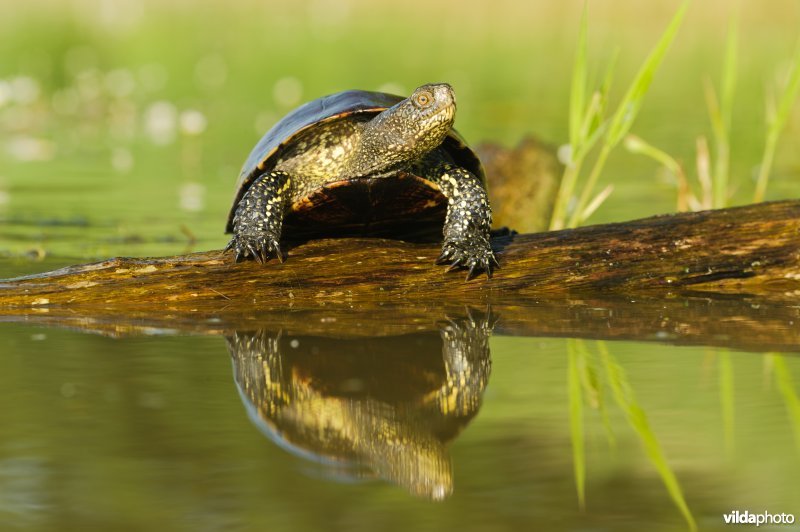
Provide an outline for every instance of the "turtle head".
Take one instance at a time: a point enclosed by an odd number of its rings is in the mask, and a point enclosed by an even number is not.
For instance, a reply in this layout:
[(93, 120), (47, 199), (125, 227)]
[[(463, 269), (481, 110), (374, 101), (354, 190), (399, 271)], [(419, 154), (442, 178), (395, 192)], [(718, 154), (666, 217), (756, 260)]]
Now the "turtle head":
[(420, 86), (407, 98), (377, 115), (365, 125), (360, 144), (354, 155), (353, 164), (354, 173), (363, 175), (391, 169), (417, 161), (444, 141), (454, 122), (456, 107), (455, 95), (451, 86), (445, 82)]

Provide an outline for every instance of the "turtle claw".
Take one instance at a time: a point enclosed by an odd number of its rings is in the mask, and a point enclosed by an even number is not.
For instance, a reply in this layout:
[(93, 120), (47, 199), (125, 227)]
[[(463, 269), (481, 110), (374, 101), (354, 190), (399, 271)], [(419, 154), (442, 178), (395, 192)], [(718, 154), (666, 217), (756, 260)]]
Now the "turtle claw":
[(250, 242), (245, 244), (246, 251), (245, 256), (249, 255), (250, 256), (262, 263), (264, 262), (261, 256), (257, 250)]
[[(477, 263), (472, 263), (469, 269), (465, 279), (465, 283), (472, 279), (476, 269)], [(487, 271), (487, 275), (491, 278), (491, 273)]]
[(465, 281), (469, 281), (482, 271), (486, 274), (488, 278), (492, 278), (492, 269), (499, 268), (497, 260), (492, 251), (488, 241), (479, 241), (446, 241), (439, 257), (436, 261), (437, 264), (449, 264), (447, 272), (462, 268), (469, 269)]
[(285, 257), (277, 241), (273, 241), (272, 246), (276, 256), (280, 263), (284, 263), (285, 261)]
[(242, 262), (249, 257), (257, 261), (262, 264), (266, 264), (274, 253), (281, 263), (285, 260), (285, 258), (279, 247), (278, 240), (263, 234), (256, 235), (236, 234), (227, 245), (224, 251), (234, 250), (234, 263)]
[(459, 268), (460, 266), (460, 259), (455, 259), (449, 266), (446, 271), (449, 272), (453, 271)]
[[(484, 271), (487, 276), (487, 278), (491, 279), (493, 274), (492, 269), (492, 261), (484, 259), (482, 260), (474, 261), (469, 263), (468, 268), (468, 272), (466, 277), (465, 282), (469, 281), (479, 274), (480, 271)], [(494, 263), (496, 264), (496, 259), (494, 259)], [(463, 265), (466, 267), (468, 265)]]
[(269, 250), (265, 247), (267, 246), (262, 246), (259, 250), (258, 259), (260, 263), (265, 264), (269, 259)]

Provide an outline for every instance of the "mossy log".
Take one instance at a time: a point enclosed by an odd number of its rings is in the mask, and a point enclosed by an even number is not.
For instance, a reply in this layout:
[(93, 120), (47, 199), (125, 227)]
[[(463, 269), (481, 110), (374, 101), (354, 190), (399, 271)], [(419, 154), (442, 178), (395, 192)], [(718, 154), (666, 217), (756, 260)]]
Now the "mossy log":
[(379, 239), (330, 239), (313, 241), (291, 248), (286, 263), (233, 263), (231, 254), (215, 251), (163, 258), (118, 258), (0, 282), (0, 314), (11, 320), (41, 320), (111, 332), (151, 327), (207, 332), (246, 327), (287, 327), (315, 332), (315, 326), (337, 335), (398, 334), (427, 328), (468, 306), (482, 308), (489, 305), (503, 317), (497, 330), (509, 334), (553, 335), (664, 340), (679, 343), (702, 343), (760, 350), (800, 351), (800, 311), (796, 302), (800, 293), (800, 201), (782, 201), (721, 210), (660, 216), (635, 221), (536, 234), (495, 237), (493, 244), (502, 267), (491, 280), (483, 276), (464, 283), (464, 275), (433, 264), (440, 246)]

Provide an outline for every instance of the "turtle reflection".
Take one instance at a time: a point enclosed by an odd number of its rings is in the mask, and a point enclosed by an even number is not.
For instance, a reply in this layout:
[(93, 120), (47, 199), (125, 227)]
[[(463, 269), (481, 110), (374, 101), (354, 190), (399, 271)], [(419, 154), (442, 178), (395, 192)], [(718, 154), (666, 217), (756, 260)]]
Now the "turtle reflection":
[(419, 496), (441, 499), (449, 495), (453, 488), (451, 463), (446, 444), (455, 437), (477, 413), (490, 372), (489, 338), (493, 323), (490, 316), (477, 320), (470, 316), (460, 319), (449, 319), (436, 331), (389, 337), (342, 339), (238, 331), (227, 338), (237, 385), (255, 424), (275, 442), (299, 455), (333, 465), (338, 472), (346, 470), (349, 477), (376, 476), (398, 484)]

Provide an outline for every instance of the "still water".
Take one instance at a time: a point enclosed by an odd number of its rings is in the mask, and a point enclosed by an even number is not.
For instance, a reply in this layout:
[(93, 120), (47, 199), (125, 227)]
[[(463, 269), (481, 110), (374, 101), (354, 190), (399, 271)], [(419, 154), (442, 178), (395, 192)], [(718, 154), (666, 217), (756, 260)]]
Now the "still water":
[(223, 330), (207, 325), (164, 327), (73, 319), (45, 323), (35, 318), (1, 324), (0, 391), (0, 520), (3, 530), (524, 530), (653, 530), (726, 530), (723, 515), (735, 510), (800, 515), (800, 403), (796, 381), (800, 376), (800, 361), (794, 356), (737, 351), (736, 346), (713, 338), (708, 343), (729, 348), (519, 336), (502, 314), (466, 309), (413, 332), (376, 336), (333, 328), (326, 336), (323, 315), (309, 331), (287, 319), (287, 327)]

